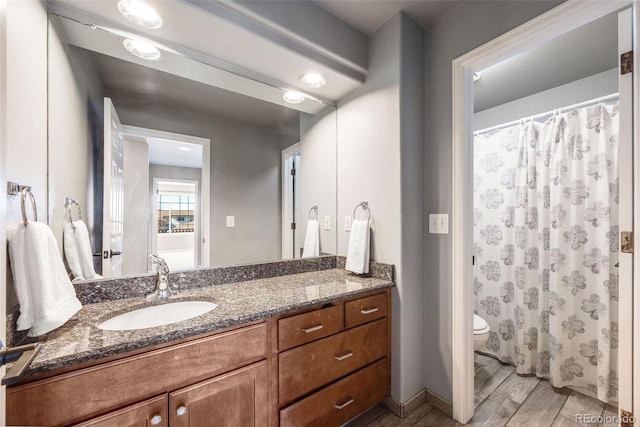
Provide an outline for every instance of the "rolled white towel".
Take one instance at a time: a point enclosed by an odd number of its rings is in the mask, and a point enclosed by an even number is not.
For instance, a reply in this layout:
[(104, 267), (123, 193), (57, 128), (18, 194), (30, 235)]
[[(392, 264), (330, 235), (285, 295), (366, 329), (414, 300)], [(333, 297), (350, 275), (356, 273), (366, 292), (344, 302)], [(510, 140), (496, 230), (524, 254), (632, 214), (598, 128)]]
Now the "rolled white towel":
[(17, 321), (17, 330), (29, 330), (28, 336), (36, 336), (44, 334), (61, 326), (78, 311), (82, 308), (80, 301), (76, 298), (75, 291), (66, 271), (53, 233), (46, 224), (38, 222), (29, 222), (28, 226), (20, 225), (9, 235), (9, 253), (15, 285), (20, 305), (20, 315)]
[(302, 256), (303, 258), (308, 257), (312, 257), (319, 256), (319, 225), (317, 219), (309, 219), (307, 225), (304, 244)]
[(354, 220), (352, 224), (345, 269), (358, 274), (369, 273), (370, 249), (370, 234), (369, 219), (365, 220)]

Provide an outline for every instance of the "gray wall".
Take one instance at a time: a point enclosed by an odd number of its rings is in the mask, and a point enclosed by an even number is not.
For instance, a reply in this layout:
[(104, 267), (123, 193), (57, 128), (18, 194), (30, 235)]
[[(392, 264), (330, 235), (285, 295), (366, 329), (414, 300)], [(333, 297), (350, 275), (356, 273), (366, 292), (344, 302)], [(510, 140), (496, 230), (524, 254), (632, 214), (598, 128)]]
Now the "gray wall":
[(491, 108), (474, 113), (474, 130), (479, 130), (538, 114), (543, 113), (582, 102), (587, 101), (618, 92), (618, 68), (600, 73), (534, 94)]
[[(280, 136), (271, 129), (239, 121), (187, 110), (178, 106), (156, 102), (112, 91), (108, 95), (112, 99), (123, 124), (207, 138), (211, 140), (210, 154), (211, 164), (210, 208), (211, 228), (211, 266), (218, 266), (281, 259), (281, 214), (280, 181), (281, 143)], [(229, 214), (235, 216), (235, 228), (226, 228), (226, 218)]]
[[(446, 213), (451, 211), (451, 197), (452, 193), (451, 176), (452, 60), (560, 4), (554, 1), (471, 1), (464, 3), (445, 16), (426, 32), (425, 47), (426, 80), (425, 91), (425, 103), (426, 109), (424, 162), (425, 168), (425, 228), (428, 213)], [(425, 340), (424, 345), (424, 371), (426, 388), (450, 401), (452, 396), (451, 309), (451, 277), (450, 273), (451, 235), (424, 234), (424, 266), (425, 270), (424, 319)]]
[(354, 207), (361, 201), (368, 201), (371, 211), (372, 243), (372, 259), (396, 265), (396, 286), (393, 292), (392, 369), (392, 395), (395, 400), (405, 402), (425, 387), (422, 375), (424, 334), (423, 325), (422, 240), (422, 203), (423, 167), (422, 163), (424, 59), (423, 30), (406, 15), (398, 14), (392, 18), (370, 37), (369, 73), (365, 84), (340, 101), (338, 107), (338, 254), (347, 255), (349, 233), (345, 232), (342, 224), (345, 215), (352, 215)]
[[(309, 211), (312, 206), (317, 205), (320, 228), (320, 253), (337, 253), (336, 230), (336, 185), (337, 181), (336, 160), (336, 150), (337, 114), (335, 109), (329, 107), (327, 110), (314, 116), (302, 113), (300, 121), (300, 183), (301, 187), (300, 196), (300, 230), (301, 242), (297, 246), (296, 251), (303, 247)], [(332, 221), (330, 230), (324, 230), (324, 216), (330, 216)]]
[[(70, 47), (63, 42), (60, 30), (50, 21), (48, 28), (49, 37), (48, 44), (48, 127), (49, 147), (48, 153), (49, 183), (48, 193), (49, 201), (49, 224), (57, 240), (61, 253), (63, 248), (63, 229), (68, 220), (64, 204), (64, 197), (70, 197), (78, 201), (83, 213), (83, 217), (92, 235), (95, 229), (93, 208), (92, 137), (102, 129), (103, 105), (102, 84), (98, 72), (86, 51)], [(77, 212), (72, 208), (73, 219)]]

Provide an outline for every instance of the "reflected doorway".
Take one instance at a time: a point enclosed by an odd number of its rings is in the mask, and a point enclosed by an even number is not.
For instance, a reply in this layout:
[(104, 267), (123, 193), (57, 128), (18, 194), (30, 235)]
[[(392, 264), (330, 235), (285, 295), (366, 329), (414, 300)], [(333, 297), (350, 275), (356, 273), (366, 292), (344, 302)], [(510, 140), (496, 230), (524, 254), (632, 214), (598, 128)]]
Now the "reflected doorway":
[(153, 237), (156, 249), (155, 253), (165, 260), (171, 270), (193, 269), (198, 263), (196, 245), (196, 239), (200, 226), (198, 215), (199, 208), (198, 199), (198, 185), (197, 181), (154, 179), (155, 209), (155, 223)]
[(301, 255), (300, 249), (301, 245), (300, 238), (300, 188), (299, 178), (300, 160), (300, 151), (301, 145), (299, 142), (282, 151), (282, 255), (282, 259), (299, 258)]

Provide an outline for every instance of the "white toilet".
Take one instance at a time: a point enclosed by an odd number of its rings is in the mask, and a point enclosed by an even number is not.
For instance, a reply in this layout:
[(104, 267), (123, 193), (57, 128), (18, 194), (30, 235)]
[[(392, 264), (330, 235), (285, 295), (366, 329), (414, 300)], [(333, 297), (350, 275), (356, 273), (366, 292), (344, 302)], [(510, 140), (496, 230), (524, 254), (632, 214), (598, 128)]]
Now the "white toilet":
[(474, 351), (480, 350), (484, 346), (488, 340), (490, 332), (490, 328), (487, 322), (481, 317), (475, 314), (474, 315), (474, 328), (473, 335), (474, 347)]

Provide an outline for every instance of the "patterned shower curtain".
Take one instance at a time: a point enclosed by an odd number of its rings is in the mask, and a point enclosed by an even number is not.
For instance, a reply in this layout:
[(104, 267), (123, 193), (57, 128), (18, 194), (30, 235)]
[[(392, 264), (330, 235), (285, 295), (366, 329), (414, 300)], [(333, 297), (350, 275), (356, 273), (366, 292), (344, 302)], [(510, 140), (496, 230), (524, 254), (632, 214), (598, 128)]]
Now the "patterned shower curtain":
[(612, 106), (600, 104), (556, 115), (544, 123), (524, 119), (518, 125), (478, 135), (474, 140), (474, 186), (475, 312), (487, 321), (491, 329), (489, 340), (482, 350), (516, 366), (516, 372), (548, 378), (555, 387), (571, 385), (594, 392), (601, 401), (617, 401), (618, 293), (618, 103)]

